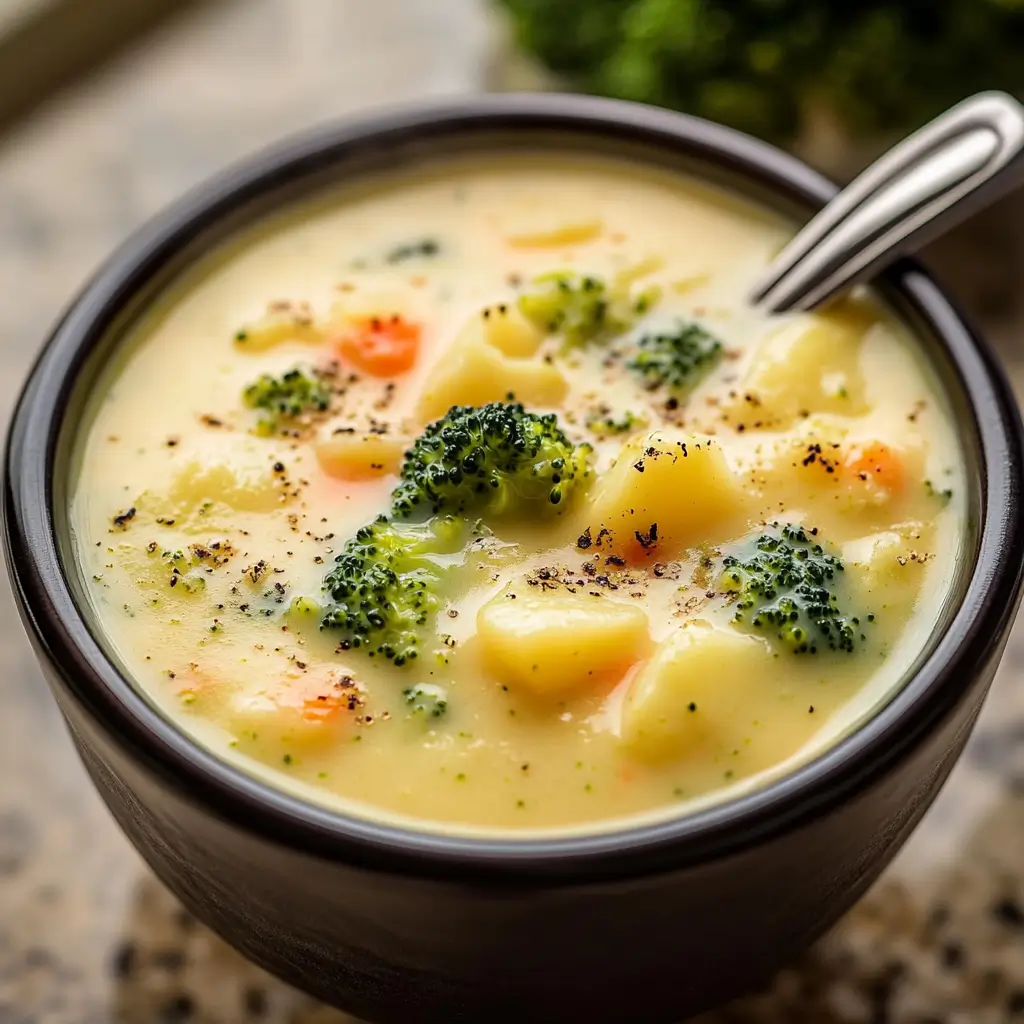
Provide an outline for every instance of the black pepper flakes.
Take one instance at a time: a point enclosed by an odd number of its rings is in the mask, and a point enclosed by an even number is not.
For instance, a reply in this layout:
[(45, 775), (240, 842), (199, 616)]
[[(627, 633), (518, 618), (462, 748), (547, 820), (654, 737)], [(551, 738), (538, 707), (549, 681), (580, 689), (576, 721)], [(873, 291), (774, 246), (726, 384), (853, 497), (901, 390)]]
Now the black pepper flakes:
[(123, 512), (114, 516), (112, 521), (115, 528), (122, 529), (126, 529), (128, 524), (137, 516), (137, 508), (133, 506)]
[(635, 538), (644, 550), (649, 550), (657, 545), (658, 537), (658, 525), (656, 522), (651, 524), (646, 534), (638, 530), (634, 531)]

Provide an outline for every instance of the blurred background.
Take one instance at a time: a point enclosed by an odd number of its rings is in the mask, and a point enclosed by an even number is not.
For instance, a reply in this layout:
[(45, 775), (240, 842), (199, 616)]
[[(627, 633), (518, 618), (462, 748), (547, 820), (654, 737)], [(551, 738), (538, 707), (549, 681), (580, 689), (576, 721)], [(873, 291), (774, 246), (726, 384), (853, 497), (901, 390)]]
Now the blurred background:
[[(312, 0), (0, 0), (0, 416), (6, 421), (21, 381), (53, 322), (93, 269), (143, 220), (210, 173), (290, 132), (383, 104), (484, 90), (552, 88), (589, 91), (661, 104), (725, 122), (784, 145), (840, 180), (849, 177), (894, 139), (973, 91), (994, 86), (1024, 95), (1024, 0)], [(114, 827), (84, 777), (32, 658), (4, 581), (0, 586), (0, 982), (0, 1024), (235, 1024), (342, 1024), (346, 1017), (315, 1004), (248, 965), (190, 918), (156, 883)], [(970, 750), (921, 828), (876, 888), (836, 930), (765, 992), (708, 1016), (701, 1024), (1005, 1024), (1024, 1020), (1024, 627), (1017, 628)], [(1019, 396), (1023, 393), (1024, 198), (1012, 197), (930, 249), (927, 258), (1003, 354)]]

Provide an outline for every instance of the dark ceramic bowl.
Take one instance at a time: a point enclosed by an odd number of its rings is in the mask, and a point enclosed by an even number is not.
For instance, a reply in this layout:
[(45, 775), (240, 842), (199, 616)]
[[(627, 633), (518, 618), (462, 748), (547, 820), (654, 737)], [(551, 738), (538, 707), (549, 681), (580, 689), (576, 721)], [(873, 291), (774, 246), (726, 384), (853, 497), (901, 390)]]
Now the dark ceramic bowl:
[(854, 903), (894, 855), (936, 795), (964, 745), (995, 671), (1020, 596), (1022, 427), (1009, 387), (991, 355), (920, 267), (904, 262), (878, 282), (887, 298), (915, 329), (949, 396), (968, 464), (967, 537), (952, 601), (905, 685), (867, 723), (812, 762), (751, 795), (663, 823), (592, 836), (544, 840), (453, 838), (347, 817), (279, 792), (231, 767), (181, 733), (123, 676), (94, 626), (71, 546), (67, 498), (72, 449), (83, 428), (83, 404), (127, 327), (193, 259), (263, 213), (323, 186), (428, 157), (478, 150), (550, 148), (612, 153), (708, 177), (802, 219), (831, 197), (834, 186), (780, 151), (713, 124), (644, 107), (576, 97), (505, 95), (381, 115), (291, 142), (215, 179), (148, 225), (103, 268), (60, 323), (32, 373), (14, 418), (7, 450), (3, 521), (7, 563), (24, 620), (87, 769), (115, 818), (161, 879), (197, 916), (258, 963), (319, 998), (375, 1022), (671, 1022), (766, 981)]

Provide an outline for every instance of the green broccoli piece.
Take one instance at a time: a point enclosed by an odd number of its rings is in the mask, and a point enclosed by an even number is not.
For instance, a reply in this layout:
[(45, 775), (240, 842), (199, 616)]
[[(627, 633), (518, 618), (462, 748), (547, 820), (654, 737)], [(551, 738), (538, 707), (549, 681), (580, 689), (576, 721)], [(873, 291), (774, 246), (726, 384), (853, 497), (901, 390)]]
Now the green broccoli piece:
[(331, 400), (331, 389), (316, 375), (296, 367), (277, 377), (265, 373), (243, 390), (243, 402), (248, 408), (264, 410), (268, 415), (260, 419), (256, 432), (266, 435), (276, 433), (282, 426), (294, 421), (303, 414), (328, 410)]
[(730, 554), (724, 558), (719, 587), (735, 603), (734, 621), (745, 629), (765, 634), (794, 653), (818, 653), (820, 648), (851, 653), (864, 638), (859, 617), (848, 617), (841, 609), (837, 590), (844, 566), (840, 558), (825, 551), (824, 547), (813, 539), (818, 531), (791, 524), (773, 524), (753, 541), (753, 550), (739, 556)]
[(610, 322), (607, 289), (603, 281), (593, 276), (581, 276), (569, 273), (553, 273), (540, 276), (533, 281), (534, 289), (520, 296), (519, 305), (524, 315), (549, 334), (563, 334), (567, 345), (583, 345), (607, 330), (614, 331), (620, 325)]
[(462, 522), (444, 516), (426, 525), (399, 526), (383, 516), (361, 529), (347, 542), (322, 584), (332, 603), (322, 618), (321, 628), (340, 631), (343, 650), (364, 648), (370, 656), (379, 655), (399, 666), (417, 657), (422, 637), (429, 634), (433, 616), (440, 605), (439, 588), (447, 570), (446, 557), (461, 549), (466, 527)]
[(672, 331), (645, 334), (638, 340), (636, 353), (628, 362), (628, 367), (647, 388), (654, 389), (664, 387), (677, 397), (681, 397), (693, 389), (699, 382), (720, 360), (723, 349), (721, 343), (698, 324), (680, 321)]
[[(440, 605), (442, 585), (453, 569), (453, 555), (462, 553), (469, 562), (490, 558), (492, 545), (483, 525), (462, 517), (470, 511), (496, 515), (506, 511), (547, 510), (557, 505), (587, 477), (588, 445), (574, 446), (559, 430), (555, 416), (529, 413), (520, 404), (495, 402), (481, 408), (453, 407), (446, 416), (428, 427), (406, 455), (401, 482), (392, 494), (392, 520), (383, 515), (351, 537), (322, 582), (330, 601), (320, 627), (341, 632), (341, 649), (361, 648), (401, 666), (416, 658), (423, 638), (433, 633), (433, 619)], [(414, 525), (393, 521), (418, 517), (428, 520)]]
[(600, 437), (629, 433), (640, 429), (646, 426), (648, 421), (643, 417), (636, 414), (629, 410), (622, 413), (618, 418), (606, 407), (594, 411), (587, 416), (587, 427)]
[(562, 336), (566, 348), (582, 346), (590, 342), (611, 338), (628, 330), (635, 320), (650, 309), (657, 297), (656, 289), (648, 289), (631, 298), (625, 294), (618, 294), (600, 278), (568, 272), (553, 272), (534, 278), (532, 289), (519, 296), (519, 306), (522, 313), (545, 332)]
[(541, 415), (526, 411), (522, 404), (495, 402), (480, 407), (456, 406), (426, 429), (405, 455), (400, 482), (392, 495), (392, 514), (401, 520), (439, 513), (493, 515), (554, 510), (588, 479), (588, 444), (573, 445), (560, 430), (554, 414)]
[(448, 711), (448, 704), (447, 695), (444, 688), (433, 684), (419, 684), (404, 690), (403, 695), (407, 704), (410, 708), (410, 716), (426, 718), (440, 718)]
[(429, 237), (398, 245), (389, 251), (385, 258), (386, 262), (392, 264), (401, 263), (420, 258), (428, 258), (438, 255), (441, 249), (440, 243), (434, 238)]
[(949, 501), (953, 496), (953, 492), (951, 488), (947, 488), (941, 489), (935, 486), (931, 480), (925, 480), (923, 485), (928, 496), (941, 499), (945, 503)]

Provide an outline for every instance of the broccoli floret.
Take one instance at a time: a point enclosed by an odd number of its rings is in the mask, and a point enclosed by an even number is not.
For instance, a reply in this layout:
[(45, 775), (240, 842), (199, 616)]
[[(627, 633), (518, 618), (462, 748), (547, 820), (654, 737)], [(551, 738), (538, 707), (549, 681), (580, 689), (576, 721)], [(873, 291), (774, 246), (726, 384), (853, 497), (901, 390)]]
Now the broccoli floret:
[(410, 715), (425, 718), (440, 718), (447, 712), (448, 708), (447, 694), (444, 688), (433, 684), (419, 684), (405, 690), (403, 694), (406, 702), (410, 706)]
[(519, 300), (520, 309), (526, 316), (549, 334), (562, 334), (569, 345), (582, 345), (606, 330), (615, 330), (616, 325), (609, 322), (609, 305), (605, 283), (598, 278), (567, 273), (554, 273), (535, 278), (532, 290), (522, 295)]
[(325, 577), (323, 587), (333, 603), (322, 618), (321, 628), (341, 631), (341, 648), (364, 648), (370, 656), (379, 655), (400, 666), (417, 657), (422, 636), (429, 632), (430, 622), (440, 603), (438, 589), (446, 571), (445, 557), (461, 549), (466, 528), (461, 522), (445, 517), (425, 525), (399, 526), (383, 516), (361, 529), (348, 542)]
[(599, 437), (629, 433), (641, 429), (647, 425), (647, 419), (627, 410), (617, 418), (613, 413), (604, 408), (595, 411), (587, 417), (587, 426)]
[(519, 305), (522, 313), (548, 334), (560, 334), (567, 348), (581, 346), (593, 341), (613, 337), (629, 329), (635, 319), (648, 311), (656, 297), (656, 290), (649, 289), (632, 298), (625, 294), (618, 294), (598, 277), (567, 272), (554, 272), (534, 278), (531, 289), (520, 296)]
[(427, 237), (411, 242), (398, 245), (389, 251), (385, 258), (386, 262), (391, 264), (400, 263), (419, 258), (429, 258), (437, 255), (441, 248), (440, 243), (434, 238)]
[[(382, 516), (349, 539), (322, 585), (332, 601), (321, 621), (322, 628), (341, 631), (341, 648), (362, 648), (402, 666), (417, 657), (422, 638), (432, 632), (432, 620), (440, 604), (441, 583), (453, 568), (452, 556), (463, 551), (471, 558), (474, 545), (483, 541), (481, 525), (462, 517), (470, 511), (494, 515), (512, 509), (518, 512), (556, 507), (588, 474), (586, 463), (589, 445), (574, 446), (559, 430), (555, 416), (529, 413), (518, 403), (492, 403), (481, 408), (453, 407), (445, 417), (428, 427), (405, 456), (401, 482), (392, 494), (393, 519), (429, 518), (428, 522), (410, 526)], [(490, 545), (482, 544), (481, 553), (485, 558)]]
[(718, 362), (723, 352), (721, 343), (700, 325), (680, 321), (672, 331), (645, 334), (638, 340), (636, 353), (628, 362), (628, 366), (649, 389), (664, 387), (679, 398), (691, 391)]
[(400, 483), (392, 495), (392, 514), (397, 518), (406, 519), (440, 513), (494, 515), (555, 510), (588, 478), (588, 444), (574, 446), (560, 430), (554, 414), (541, 415), (526, 411), (521, 404), (494, 402), (480, 407), (456, 406), (426, 429), (405, 455)]
[(924, 487), (928, 496), (941, 499), (944, 503), (949, 501), (952, 498), (953, 492), (951, 488), (947, 488), (941, 489), (935, 486), (931, 480), (924, 480)]
[(822, 648), (851, 653), (864, 638), (860, 617), (848, 617), (841, 608), (836, 590), (844, 568), (842, 560), (813, 539), (817, 531), (790, 524), (772, 526), (755, 539), (752, 551), (742, 556), (730, 555), (725, 557), (718, 587), (734, 600), (734, 621), (744, 628), (766, 634), (794, 653), (816, 653)]
[(279, 376), (264, 374), (243, 390), (243, 402), (248, 408), (263, 410), (268, 414), (260, 419), (257, 430), (261, 434), (273, 434), (282, 426), (307, 413), (325, 411), (331, 403), (331, 389), (316, 375), (296, 367)]

